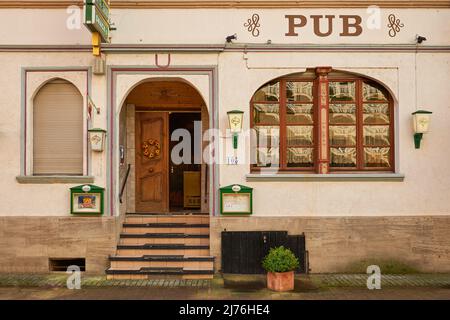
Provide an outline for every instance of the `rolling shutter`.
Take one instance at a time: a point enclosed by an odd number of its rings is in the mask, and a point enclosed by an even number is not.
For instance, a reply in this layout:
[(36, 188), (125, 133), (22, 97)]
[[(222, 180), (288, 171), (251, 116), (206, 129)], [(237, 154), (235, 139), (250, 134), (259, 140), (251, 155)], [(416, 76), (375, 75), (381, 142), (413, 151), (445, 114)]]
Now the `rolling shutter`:
[(68, 82), (63, 80), (55, 80), (43, 86), (34, 99), (33, 120), (33, 175), (83, 175), (83, 98), (75, 86)]

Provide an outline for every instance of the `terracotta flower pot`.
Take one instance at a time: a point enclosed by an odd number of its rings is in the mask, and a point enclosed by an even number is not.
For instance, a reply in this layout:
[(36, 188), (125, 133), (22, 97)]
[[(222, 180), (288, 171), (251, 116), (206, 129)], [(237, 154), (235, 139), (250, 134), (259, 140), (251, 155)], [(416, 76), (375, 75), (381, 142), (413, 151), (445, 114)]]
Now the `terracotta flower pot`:
[(284, 272), (280, 273), (274, 272), (268, 272), (267, 275), (267, 287), (272, 290), (281, 292), (286, 291), (292, 291), (294, 288), (294, 271), (290, 271), (288, 272)]

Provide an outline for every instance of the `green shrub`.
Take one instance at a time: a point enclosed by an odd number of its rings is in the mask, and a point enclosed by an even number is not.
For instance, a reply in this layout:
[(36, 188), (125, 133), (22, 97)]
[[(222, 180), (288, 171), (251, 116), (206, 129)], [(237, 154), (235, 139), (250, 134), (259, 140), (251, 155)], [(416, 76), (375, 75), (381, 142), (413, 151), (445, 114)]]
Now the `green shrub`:
[(292, 252), (292, 251), (282, 246), (275, 248), (271, 248), (267, 256), (262, 260), (262, 265), (265, 270), (269, 272), (285, 272), (292, 271), (298, 268), (299, 264), (299, 261)]

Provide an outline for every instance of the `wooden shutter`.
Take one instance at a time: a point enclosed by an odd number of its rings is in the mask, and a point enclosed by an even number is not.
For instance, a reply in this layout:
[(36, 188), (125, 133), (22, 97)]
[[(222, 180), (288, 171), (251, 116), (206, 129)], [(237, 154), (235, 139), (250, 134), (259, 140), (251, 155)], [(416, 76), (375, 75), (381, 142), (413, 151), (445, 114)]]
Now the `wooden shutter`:
[(33, 175), (83, 175), (83, 98), (75, 86), (68, 82), (63, 80), (55, 80), (43, 86), (34, 99), (33, 118)]

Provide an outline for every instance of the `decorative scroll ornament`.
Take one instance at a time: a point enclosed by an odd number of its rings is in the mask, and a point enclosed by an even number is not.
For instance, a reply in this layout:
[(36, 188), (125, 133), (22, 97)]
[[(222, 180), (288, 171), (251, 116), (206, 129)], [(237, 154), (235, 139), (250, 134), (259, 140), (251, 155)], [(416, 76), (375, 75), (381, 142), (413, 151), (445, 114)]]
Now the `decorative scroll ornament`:
[(394, 37), (398, 34), (404, 26), (403, 22), (402, 24), (399, 18), (398, 20), (394, 14), (390, 14), (388, 17), (388, 22), (390, 23), (386, 26), (391, 29), (389, 31), (389, 35), (390, 37)]
[(143, 142), (142, 147), (142, 152), (144, 156), (145, 157), (152, 160), (159, 157), (161, 152), (161, 146), (159, 141), (155, 139), (147, 139), (149, 140)]
[(256, 14), (253, 14), (251, 18), (247, 19), (247, 21), (244, 25), (244, 27), (246, 27), (248, 32), (252, 32), (251, 33), (253, 37), (258, 37), (260, 33), (259, 29), (260, 25), (259, 21), (260, 19), (259, 15), (255, 13)]

